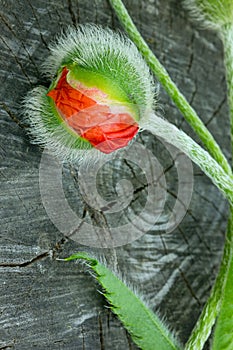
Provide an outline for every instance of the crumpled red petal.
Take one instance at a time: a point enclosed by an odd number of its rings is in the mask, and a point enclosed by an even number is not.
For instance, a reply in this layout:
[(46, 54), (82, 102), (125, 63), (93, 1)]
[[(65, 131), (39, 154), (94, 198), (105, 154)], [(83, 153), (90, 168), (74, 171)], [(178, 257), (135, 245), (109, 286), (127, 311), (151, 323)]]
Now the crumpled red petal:
[(47, 94), (49, 96), (53, 99), (60, 114), (67, 123), (76, 133), (90, 142), (97, 149), (104, 153), (110, 153), (120, 148), (125, 147), (138, 131), (139, 127), (135, 120), (127, 113), (112, 113), (110, 107), (111, 106), (98, 104), (98, 102), (85, 95), (83, 91), (75, 89), (67, 82), (68, 69), (64, 68), (56, 87)]
[(79, 112), (81, 110), (93, 106), (97, 102), (88, 97), (80, 91), (77, 90), (70, 86), (66, 78), (69, 71), (65, 67), (62, 72), (61, 76), (55, 88), (56, 89), (51, 90), (47, 95), (53, 98), (55, 102), (57, 108), (60, 112), (65, 118), (65, 119), (71, 117), (75, 113)]

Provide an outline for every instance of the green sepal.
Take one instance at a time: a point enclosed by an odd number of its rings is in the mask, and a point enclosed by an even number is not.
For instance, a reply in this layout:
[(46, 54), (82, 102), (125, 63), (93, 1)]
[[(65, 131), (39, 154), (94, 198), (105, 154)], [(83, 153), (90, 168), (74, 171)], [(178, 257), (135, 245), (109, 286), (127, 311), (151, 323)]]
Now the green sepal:
[[(135, 75), (136, 73), (134, 69), (131, 65), (127, 63), (125, 59), (119, 56), (112, 56), (111, 61), (106, 59), (105, 55), (99, 56), (99, 62), (103, 62), (99, 66), (93, 67), (95, 66), (81, 64), (77, 64), (77, 59), (76, 52), (64, 58), (62, 63), (62, 67), (67, 67), (73, 69), (76, 64), (76, 74), (79, 68), (82, 72), (80, 76), (85, 74), (84, 71), (88, 72), (92, 76), (91, 81), (96, 73), (98, 84), (101, 84), (101, 79), (104, 79), (103, 86), (105, 85), (105, 82), (109, 81), (113, 87), (112, 88), (108, 87), (110, 93), (115, 94), (115, 93), (126, 101), (126, 105), (133, 111), (133, 115), (136, 121), (137, 121), (143, 116), (144, 112), (147, 107), (145, 104), (146, 98), (145, 93), (141, 86), (135, 83), (136, 80)], [(84, 81), (87, 81), (86, 76)]]
[(70, 71), (67, 76), (68, 82), (74, 79), (75, 80), (90, 88), (97, 88), (108, 96), (109, 103), (114, 105), (114, 103), (128, 108), (136, 121), (139, 121), (138, 109), (135, 104), (133, 104), (129, 97), (125, 92), (119, 85), (116, 80), (114, 80), (96, 71), (91, 70), (80, 66), (75, 63), (67, 66)]

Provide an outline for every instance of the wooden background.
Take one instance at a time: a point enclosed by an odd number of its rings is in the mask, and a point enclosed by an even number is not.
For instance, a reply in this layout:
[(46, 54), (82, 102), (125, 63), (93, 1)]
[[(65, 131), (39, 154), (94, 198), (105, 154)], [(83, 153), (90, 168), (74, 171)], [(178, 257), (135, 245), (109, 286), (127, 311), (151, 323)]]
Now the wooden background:
[[(184, 220), (174, 232), (166, 235), (153, 229), (138, 240), (113, 251), (109, 249), (91, 249), (63, 236), (51, 222), (43, 206), (39, 189), (39, 168), (42, 150), (31, 144), (19, 112), (22, 99), (28, 90), (40, 84), (48, 86), (49, 82), (40, 74), (40, 65), (49, 54), (48, 44), (60, 30), (68, 25), (91, 22), (114, 28), (121, 28), (107, 0), (82, 1), (78, 0), (0, 0), (1, 21), (0, 34), (1, 83), (0, 176), (0, 328), (0, 349), (53, 349), (114, 350), (137, 349), (120, 323), (110, 312), (93, 279), (80, 264), (59, 262), (56, 257), (65, 257), (81, 249), (104, 256), (111, 267), (115, 266), (129, 283), (137, 288), (154, 311), (158, 309), (182, 342), (186, 341), (210, 292), (220, 261), (227, 218), (227, 205), (220, 194), (198, 168), (194, 166), (195, 182), (191, 205)], [(214, 33), (200, 30), (190, 20), (181, 5), (181, 1), (169, 0), (126, 0), (125, 4), (142, 34), (190, 102), (197, 110), (214, 135), (228, 157), (230, 147), (228, 113), (221, 43)], [(132, 181), (138, 204), (146, 195), (137, 173), (125, 161), (105, 167), (98, 181), (100, 193), (115, 193), (111, 187), (123, 176), (128, 176)], [(71, 206), (83, 220), (93, 220), (100, 223), (104, 220), (104, 213), (96, 212), (85, 204), (78, 187), (75, 170), (66, 166), (63, 176), (64, 191)], [(173, 204), (177, 191), (176, 169), (161, 143), (145, 131), (138, 140), (154, 152), (164, 167), (168, 184), (168, 202), (165, 211)], [(192, 132), (161, 87), (160, 98), (161, 114), (193, 136)]]

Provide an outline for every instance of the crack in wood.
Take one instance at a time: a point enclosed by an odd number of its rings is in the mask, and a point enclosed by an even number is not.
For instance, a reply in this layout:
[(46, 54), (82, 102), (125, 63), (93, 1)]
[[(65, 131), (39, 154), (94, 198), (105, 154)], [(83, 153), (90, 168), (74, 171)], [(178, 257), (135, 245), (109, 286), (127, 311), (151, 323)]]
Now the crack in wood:
[(85, 326), (81, 325), (82, 340), (82, 350), (85, 350), (86, 349), (85, 344), (85, 334), (84, 327)]
[(128, 344), (129, 347), (128, 350), (132, 350), (133, 348), (132, 347), (132, 343), (130, 335), (127, 331), (126, 329), (125, 331), (126, 337)]
[[(191, 106), (192, 106), (194, 99), (195, 98), (198, 91), (197, 85), (195, 79), (194, 82), (194, 89), (191, 96), (190, 101), (191, 102), (189, 102)], [(184, 118), (183, 119), (184, 121)]]
[(163, 246), (164, 252), (167, 256), (169, 252), (168, 253), (168, 249), (165, 241), (163, 235), (160, 234), (159, 236)]
[(80, 13), (79, 4), (79, 0), (76, 0), (77, 10), (77, 23), (80, 23)]
[[(84, 194), (82, 194), (82, 201), (84, 205), (83, 216), (82, 220), (86, 215), (88, 211), (89, 214), (91, 219), (94, 226), (100, 227), (105, 231), (104, 235), (99, 236), (98, 232), (99, 240), (103, 245), (107, 244), (112, 241), (111, 228), (106, 217), (104, 212), (100, 210), (93, 209), (88, 203), (88, 199), (86, 202)], [(78, 227), (73, 230), (67, 235), (65, 236), (70, 238), (75, 235), (76, 232), (78, 232), (84, 224), (84, 220), (83, 219), (78, 226)], [(73, 168), (75, 167), (70, 166), (70, 173), (71, 175), (74, 179), (77, 186), (79, 182), (78, 177), (77, 171)]]
[(20, 39), (15, 32), (11, 26), (4, 17), (0, 13), (0, 17), (2, 21), (9, 30), (13, 35), (16, 39), (20, 41), (20, 43), (24, 49), (29, 59), (33, 65), (36, 70), (36, 71), (39, 77), (40, 73), (37, 66), (32, 58), (32, 57), (29, 53), (25, 45), (23, 40), (20, 40)]
[(0, 347), (0, 350), (4, 350), (9, 349), (14, 347), (14, 344), (10, 344)]
[(207, 241), (203, 240), (203, 235), (200, 235), (199, 232), (200, 222), (194, 215), (191, 210), (187, 210), (187, 214), (193, 219), (196, 224), (196, 234), (199, 239), (200, 242), (203, 243), (203, 244), (210, 254), (211, 251), (211, 248), (209, 246), (206, 242)]
[(212, 115), (205, 124), (205, 126), (208, 126), (211, 122), (219, 113), (224, 104), (225, 104), (226, 100), (226, 96), (224, 96), (224, 97), (217, 107), (214, 111)]
[(29, 125), (27, 124), (23, 124), (16, 116), (9, 108), (4, 102), (0, 102), (0, 106), (2, 106), (2, 107), (8, 115), (20, 128), (24, 129), (29, 127)]
[(66, 238), (62, 238), (60, 241), (56, 242), (54, 246), (50, 250), (46, 251), (41, 254), (36, 256), (31, 259), (20, 263), (21, 262), (0, 262), (0, 267), (18, 267), (23, 268), (21, 267), (26, 267), (36, 262), (46, 258), (49, 257), (53, 258), (51, 259), (56, 259), (56, 254), (61, 252), (63, 248), (63, 246), (67, 241), (67, 239)]
[(195, 37), (195, 31), (193, 34), (192, 32), (191, 39), (190, 43), (191, 51), (190, 57), (188, 65), (187, 72), (190, 73), (190, 69), (191, 70), (194, 58), (193, 46)]
[(71, 0), (67, 0), (68, 8), (69, 13), (72, 21), (75, 26), (77, 22), (76, 23), (76, 19), (73, 9), (72, 1)]
[(98, 11), (97, 10), (98, 6), (96, 0), (94, 0), (95, 8), (95, 22), (97, 25), (98, 21)]
[(100, 348), (101, 350), (105, 350), (104, 340), (103, 329), (103, 328), (101, 316), (100, 314), (98, 317), (99, 330), (99, 334)]
[[(1, 129), (1, 136), (6, 140), (2, 146), (5, 157), (0, 173), (3, 189), (3, 216), (1, 216), (1, 248), (5, 255), (4, 261), (26, 264), (25, 270), (16, 267), (12, 274), (10, 267), (2, 268), (3, 293), (1, 295), (1, 304), (7, 307), (2, 315), (4, 340), (0, 345), (0, 349), (14, 348), (13, 337), (17, 338), (17, 347), (25, 347), (64, 348), (97, 349), (109, 347), (120, 349), (136, 349), (129, 335), (128, 342), (120, 322), (111, 322), (113, 316), (109, 309), (108, 320), (102, 315), (100, 327), (97, 318), (86, 321), (81, 334), (80, 321), (90, 309), (100, 305), (89, 279), (65, 264), (51, 263), (61, 251), (64, 247), (65, 242), (71, 243), (65, 239), (54, 244), (53, 237), (58, 234), (43, 212), (38, 191), (32, 192), (38, 184), (38, 179), (27, 174), (27, 170), (33, 169), (36, 163), (32, 164), (31, 154), (35, 152), (35, 157), (40, 157), (39, 149), (33, 147), (32, 152), (25, 151), (24, 158), (17, 148), (17, 142), (11, 142), (12, 135), (22, 140), (24, 136), (19, 128), (12, 129), (12, 120), (19, 124), (16, 102), (22, 94), (22, 86), (34, 84), (33, 72), (37, 71), (30, 57), (35, 61), (35, 65), (43, 59), (46, 43), (54, 34), (73, 22), (67, 4), (67, 0), (50, 1), (38, 0), (30, 0), (32, 11), (26, 0), (4, 1), (1, 10), (7, 24), (2, 21), (1, 34), (6, 43), (1, 41), (3, 65), (1, 75), (3, 79), (2, 87), (2, 99), (6, 108), (1, 108), (6, 127)], [(224, 212), (224, 201), (206, 186), (207, 180), (201, 172), (194, 168), (199, 190), (202, 195), (197, 193), (184, 222), (170, 235), (157, 237), (155, 231), (150, 232), (141, 240), (116, 249), (120, 264), (120, 270), (125, 271), (127, 280), (135, 276), (136, 283), (145, 283), (145, 296), (149, 293), (152, 282), (156, 275), (156, 290), (154, 300), (168, 278), (187, 256), (192, 259), (192, 263), (182, 268), (186, 282), (176, 270), (184, 290), (174, 280), (169, 287), (169, 292), (161, 305), (161, 313), (169, 313), (169, 318), (179, 334), (182, 342), (186, 339), (194, 323), (193, 314), (197, 315), (201, 308), (195, 297), (203, 304), (208, 295), (209, 279), (215, 276), (221, 253), (220, 245), (223, 239), (219, 231), (225, 223), (226, 217), (217, 214), (218, 201), (222, 201), (218, 208)], [(126, 0), (126, 6), (142, 30), (142, 34), (149, 41), (150, 35), (156, 38), (148, 43), (163, 57), (172, 76), (183, 73), (183, 67), (191, 72), (194, 85), (183, 84), (184, 94), (188, 94), (190, 101), (203, 111), (213, 118), (212, 111), (222, 117), (218, 119), (218, 138), (227, 150), (227, 125), (224, 121), (225, 106), (217, 106), (222, 98), (225, 81), (220, 81), (223, 75), (222, 54), (216, 41), (213, 42), (215, 66), (211, 66), (211, 54), (204, 50), (200, 52), (199, 40), (202, 45), (205, 33), (199, 35), (197, 30), (193, 48), (189, 47), (194, 28), (190, 25), (184, 15), (180, 14), (174, 1), (151, 1), (151, 6), (156, 6), (157, 14), (148, 13), (142, 0), (139, 2)], [(119, 22), (107, 1), (79, 1), (80, 15), (77, 11), (78, 0), (70, 0), (74, 17), (77, 23), (98, 20), (99, 24), (119, 27)], [(47, 223), (50, 234), (45, 246), (28, 256), (28, 251), (38, 240), (38, 232), (47, 231)], [(180, 113), (174, 111), (174, 107), (162, 91), (159, 103), (163, 104), (167, 115), (174, 113), (174, 121), (181, 120)], [(87, 221), (88, 209), (80, 195), (78, 203), (82, 219)], [(29, 209), (32, 205), (38, 213), (21, 214), (22, 201)], [(145, 133), (146, 137), (139, 135), (138, 139), (144, 141), (145, 147), (150, 146), (152, 138)], [(175, 172), (172, 164), (165, 177), (170, 180)], [(11, 258), (16, 245), (19, 247), (20, 258)], [(64, 185), (76, 188), (68, 176), (64, 181)], [(203, 238), (208, 243), (212, 236), (211, 251), (202, 243)], [(21, 203), (12, 190), (17, 187), (25, 185), (18, 191)], [(37, 262), (35, 254), (49, 254)], [(205, 78), (200, 76), (200, 62), (205, 70)], [(8, 86), (7, 78), (13, 78), (14, 86)], [(207, 233), (207, 223), (212, 220), (214, 224)], [(83, 314), (79, 312), (79, 305), (86, 305)], [(167, 207), (175, 202), (169, 195)], [(140, 176), (134, 189), (140, 186), (140, 181), (145, 182)], [(209, 85), (212, 93), (205, 97)], [(39, 337), (34, 334), (43, 335), (42, 344)], [(95, 221), (105, 220), (99, 216)], [(205, 281), (197, 286), (196, 281)], [(70, 297), (66, 292), (67, 289), (71, 291)], [(179, 75), (178, 82), (184, 81)], [(112, 220), (106, 215), (110, 225)], [(132, 176), (128, 168), (127, 175)], [(5, 196), (9, 192), (9, 201)], [(211, 34), (206, 38), (211, 41)], [(190, 130), (185, 122), (185, 129)], [(184, 310), (183, 306), (191, 304)], [(121, 168), (117, 167), (120, 176)], [(217, 124), (212, 122), (212, 128)]]
[(212, 201), (209, 200), (208, 197), (202, 195), (198, 190), (194, 189), (194, 191), (198, 196), (211, 205), (216, 212), (221, 215), (221, 216), (226, 222), (227, 218), (225, 214), (224, 216), (224, 212), (220, 211), (218, 206)]
[(40, 35), (41, 40), (44, 45), (49, 52), (50, 50), (47, 43), (44, 38), (42, 32), (39, 20), (38, 19), (37, 15), (33, 6), (30, 1), (31, 0), (25, 0), (29, 5), (31, 9), (37, 24), (39, 29)]
[(11, 48), (6, 41), (1, 35), (0, 38), (1, 39), (3, 43), (12, 55), (14, 59), (20, 68), (23, 74), (32, 88), (33, 85), (28, 75), (24, 69), (24, 68), (20, 61)]
[(200, 307), (202, 304), (199, 299), (196, 295), (192, 287), (187, 278), (185, 274), (180, 267), (178, 269), (186, 285), (192, 296), (197, 302)]
[(32, 264), (49, 256), (50, 256), (51, 251), (47, 251), (27, 261), (20, 263), (9, 262), (5, 263), (0, 263), (0, 267), (26, 267)]
[[(57, 254), (60, 253), (61, 253), (62, 250), (64, 245), (65, 245), (67, 241), (67, 237), (62, 238), (60, 241), (59, 241), (55, 243), (54, 247), (52, 249), (52, 258), (55, 259), (57, 258)], [(49, 253), (51, 251), (50, 249)]]

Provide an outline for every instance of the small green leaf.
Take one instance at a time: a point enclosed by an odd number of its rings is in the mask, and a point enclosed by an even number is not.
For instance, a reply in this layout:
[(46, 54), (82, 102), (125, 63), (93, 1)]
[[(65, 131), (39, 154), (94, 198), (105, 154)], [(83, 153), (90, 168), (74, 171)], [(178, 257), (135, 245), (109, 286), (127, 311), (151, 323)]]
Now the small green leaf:
[(160, 319), (135, 295), (133, 291), (122, 282), (121, 279), (114, 274), (107, 268), (97, 260), (91, 257), (86, 252), (80, 252), (65, 259), (67, 261), (78, 259), (83, 259), (87, 261), (91, 269), (96, 273), (96, 278), (103, 288), (104, 292), (104, 295), (110, 304), (112, 311), (116, 314), (130, 334), (135, 343), (143, 350), (176, 350), (181, 349), (172, 335)]

